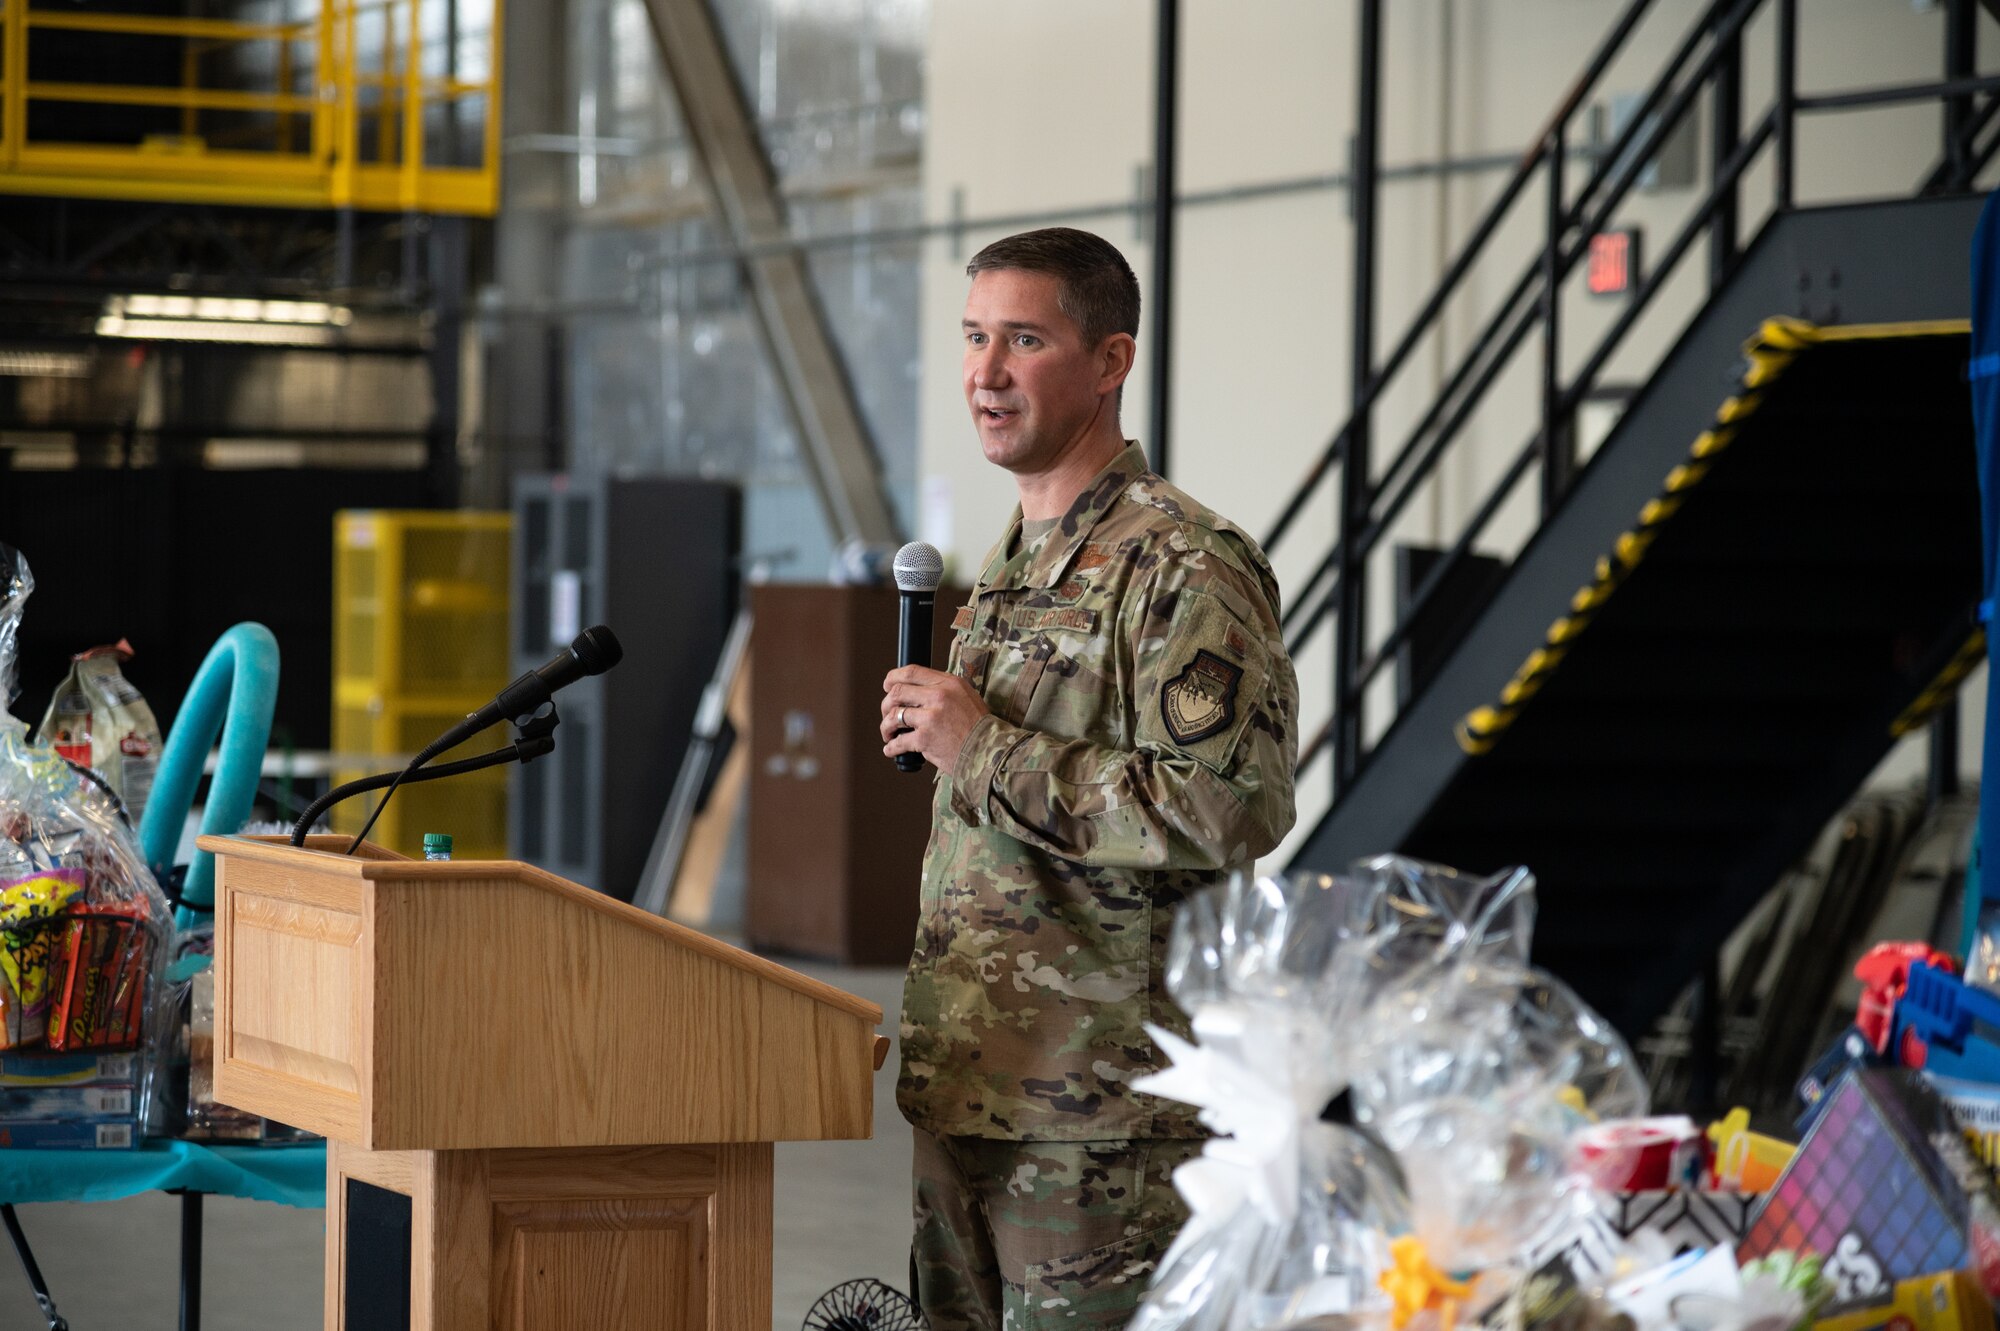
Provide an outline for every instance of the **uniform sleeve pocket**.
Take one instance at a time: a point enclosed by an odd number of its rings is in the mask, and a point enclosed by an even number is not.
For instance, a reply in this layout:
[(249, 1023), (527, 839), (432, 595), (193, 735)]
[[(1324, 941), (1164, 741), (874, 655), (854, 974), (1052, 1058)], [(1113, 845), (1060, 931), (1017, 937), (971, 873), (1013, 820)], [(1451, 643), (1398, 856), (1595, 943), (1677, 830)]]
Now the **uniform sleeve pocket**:
[(1141, 746), (1184, 754), (1221, 773), (1230, 765), (1254, 710), (1263, 701), (1269, 670), (1269, 657), (1260, 636), (1251, 632), (1228, 608), (1206, 594), (1186, 593), (1168, 635), (1153, 651), (1144, 677), (1154, 681), (1152, 695), (1139, 703), (1138, 738)]

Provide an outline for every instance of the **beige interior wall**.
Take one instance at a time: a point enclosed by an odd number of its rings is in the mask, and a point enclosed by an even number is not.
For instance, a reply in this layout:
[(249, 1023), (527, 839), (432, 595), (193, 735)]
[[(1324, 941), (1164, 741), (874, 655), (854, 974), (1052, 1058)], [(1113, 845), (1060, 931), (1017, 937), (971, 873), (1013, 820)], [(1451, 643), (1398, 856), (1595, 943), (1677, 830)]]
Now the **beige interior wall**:
[[(1343, 191), (1324, 189), (1183, 206), (1178, 218), (1171, 479), (1260, 537), (1348, 411), (1352, 228)], [(1152, 151), (1153, 5), (1149, 0), (1027, 0), (997, 7), (940, 0), (931, 9), (924, 197), (928, 217), (1009, 218), (1130, 201)], [(1187, 195), (1343, 171), (1353, 122), (1353, 0), (1184, 0), (1180, 188)], [(1542, 128), (1621, 6), (1602, 0), (1395, 0), (1386, 11), (1382, 162), (1393, 167), (1457, 157), (1519, 153)], [(920, 528), (964, 568), (982, 555), (1013, 504), (1011, 482), (980, 459), (961, 396), (957, 329), (967, 257), (988, 239), (1038, 223), (1025, 221), (930, 242), (924, 268)], [(1389, 347), (1508, 174), (1503, 170), (1385, 182), (1380, 219), (1377, 354)], [(1931, 78), (1941, 66), (1942, 17), (1901, 0), (1815, 0), (1800, 7), (1802, 92)], [(1807, 122), (1800, 133), (1798, 195), (1803, 203), (1907, 191), (1935, 159), (1940, 114), (1929, 106)], [(1451, 540), (1535, 428), (1539, 345), (1532, 336), (1482, 415), (1416, 499), (1394, 536), (1411, 541)], [(1535, 248), (1541, 229), (1539, 201), (1503, 230), (1500, 242), (1384, 401), (1376, 457), (1394, 447)], [(1610, 378), (1638, 381), (1699, 307), (1706, 287), (1698, 249), (1611, 366)], [(1661, 0), (1603, 86), (1610, 91), (1643, 92), (1700, 7), (1696, 0)], [(1694, 188), (1633, 195), (1613, 222), (1640, 226), (1657, 253), (1697, 200)], [(1289, 596), (1332, 538), (1330, 491), (1274, 561)], [(1768, 105), (1774, 44), (1768, 11), (1745, 33), (1745, 118)], [(1118, 243), (1148, 286), (1153, 257), (1131, 210), (1072, 221)], [(1575, 289), (1564, 298), (1569, 355), (1619, 312)], [(1510, 555), (1536, 522), (1531, 479), (1483, 544)], [(1140, 359), (1125, 400), (1125, 433), (1145, 437), (1149, 366), (1142, 327)], [(1745, 240), (1769, 212), (1770, 172), (1761, 168), (1745, 183)], [(1307, 733), (1326, 712), (1324, 664), (1302, 661)], [(1388, 561), (1371, 570), (1376, 606), (1388, 606)], [(1698, 129), (1706, 172), (1707, 108)]]

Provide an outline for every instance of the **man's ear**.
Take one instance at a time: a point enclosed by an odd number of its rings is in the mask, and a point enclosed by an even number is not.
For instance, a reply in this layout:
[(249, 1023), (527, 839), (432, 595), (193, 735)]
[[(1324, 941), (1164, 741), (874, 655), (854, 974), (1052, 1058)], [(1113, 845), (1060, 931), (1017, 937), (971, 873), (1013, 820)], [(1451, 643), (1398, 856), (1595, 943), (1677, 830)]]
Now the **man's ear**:
[(1117, 392), (1131, 372), (1136, 357), (1136, 341), (1132, 335), (1120, 331), (1107, 337), (1099, 348), (1100, 366), (1099, 393)]

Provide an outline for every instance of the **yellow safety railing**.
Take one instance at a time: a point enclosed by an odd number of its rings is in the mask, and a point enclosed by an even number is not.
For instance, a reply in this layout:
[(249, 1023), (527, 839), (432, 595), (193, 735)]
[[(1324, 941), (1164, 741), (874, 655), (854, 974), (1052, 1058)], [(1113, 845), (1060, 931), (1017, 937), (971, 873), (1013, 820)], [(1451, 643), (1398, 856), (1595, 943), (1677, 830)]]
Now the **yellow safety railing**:
[[(0, 193), (302, 207), (350, 208), (491, 215), (498, 205), (502, 0), (481, 0), (479, 18), (491, 7), (484, 80), (424, 73), (424, 41), (450, 0), (320, 0), (314, 17), (273, 22), (40, 9), (25, 0), (0, 0)], [(32, 79), (39, 44), (75, 40), (75, 33), (119, 40), (179, 39), (178, 85)], [(65, 105), (132, 108), (135, 117), (130, 141), (64, 141), (61, 117), (48, 109)], [(267, 87), (217, 86), (216, 74), (243, 74), (224, 62), (256, 42), (276, 44)], [(430, 161), (440, 122), (456, 125), (463, 103), (482, 102), (465, 161)], [(178, 109), (178, 133), (161, 133), (157, 111)]]

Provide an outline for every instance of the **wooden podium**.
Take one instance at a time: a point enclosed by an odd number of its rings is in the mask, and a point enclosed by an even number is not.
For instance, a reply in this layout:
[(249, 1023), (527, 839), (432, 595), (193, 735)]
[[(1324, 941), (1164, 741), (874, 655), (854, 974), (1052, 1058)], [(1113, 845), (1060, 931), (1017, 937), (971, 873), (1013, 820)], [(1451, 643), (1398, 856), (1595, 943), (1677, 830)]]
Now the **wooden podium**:
[(598, 1331), (767, 1331), (771, 1323), (772, 1141), (869, 1137), (879, 1007), (525, 864), (506, 861), (422, 863), (370, 846), (344, 857), (345, 837), (313, 837), (302, 850), (275, 839), (201, 837), (216, 857), (216, 1094), (221, 1101), (328, 1137), (326, 1331)]

